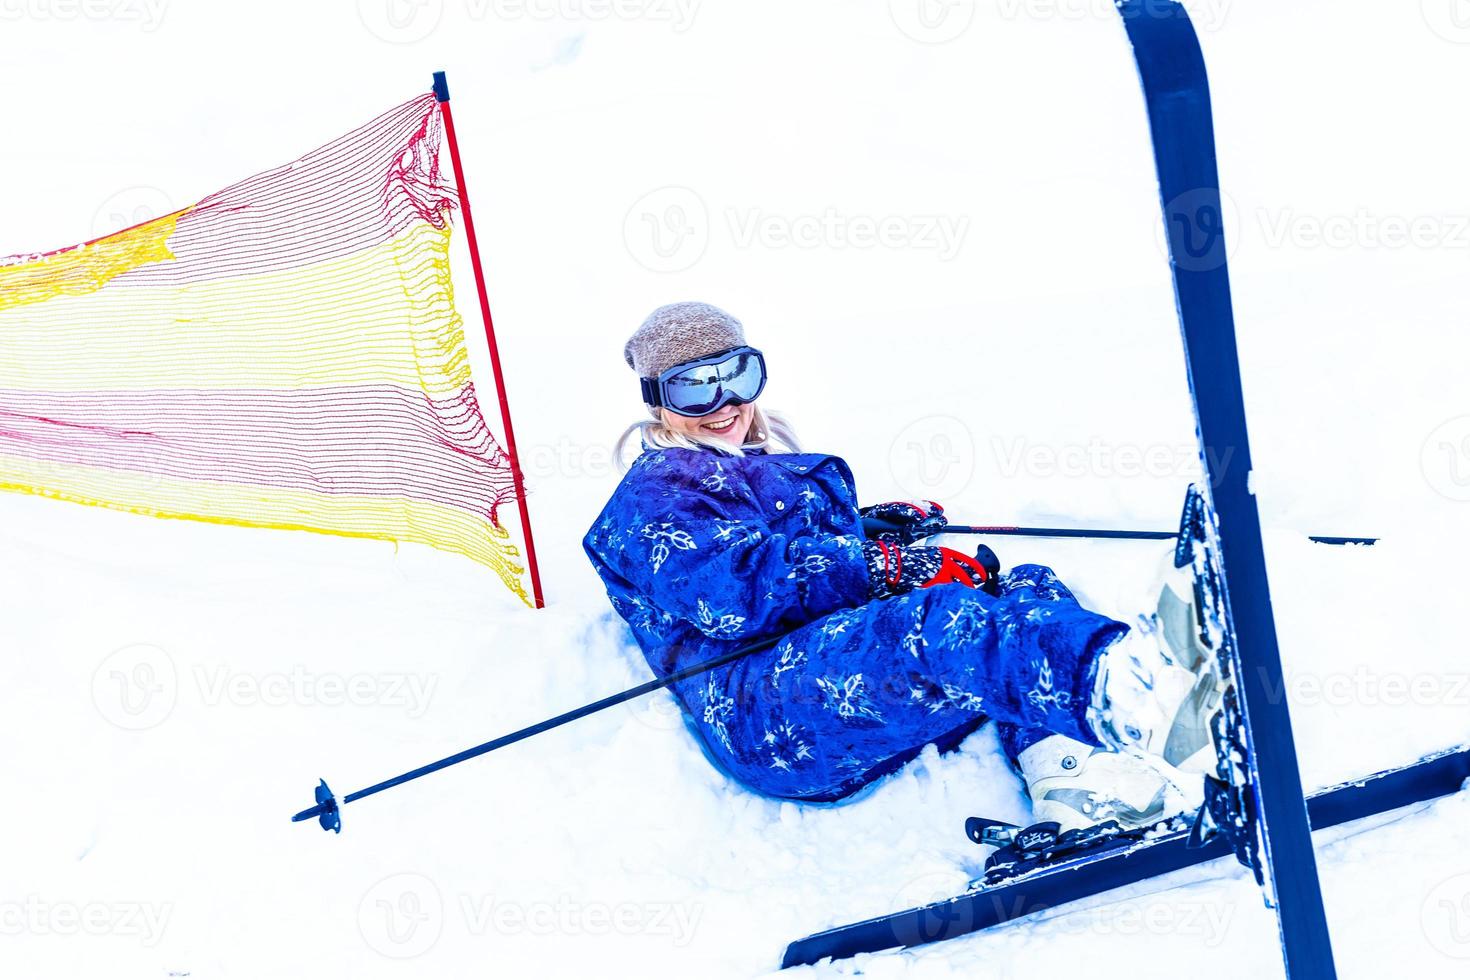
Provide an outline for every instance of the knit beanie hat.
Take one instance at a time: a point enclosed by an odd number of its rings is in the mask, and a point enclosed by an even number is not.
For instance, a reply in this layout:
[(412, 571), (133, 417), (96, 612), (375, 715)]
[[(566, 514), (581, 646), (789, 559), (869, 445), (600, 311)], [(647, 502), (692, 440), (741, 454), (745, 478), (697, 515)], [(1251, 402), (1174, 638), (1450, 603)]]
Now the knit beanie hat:
[(655, 378), (670, 367), (745, 345), (742, 323), (728, 313), (710, 304), (698, 302), (680, 302), (663, 306), (653, 311), (628, 341), (624, 349), (625, 360), (642, 378)]

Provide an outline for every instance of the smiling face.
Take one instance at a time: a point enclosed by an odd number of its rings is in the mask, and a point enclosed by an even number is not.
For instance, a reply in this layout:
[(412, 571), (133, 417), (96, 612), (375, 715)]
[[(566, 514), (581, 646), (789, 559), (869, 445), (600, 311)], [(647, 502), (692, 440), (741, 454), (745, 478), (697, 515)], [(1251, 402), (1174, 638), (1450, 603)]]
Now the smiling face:
[(727, 405), (707, 415), (698, 417), (688, 417), (664, 410), (660, 410), (663, 422), (670, 430), (688, 436), (713, 437), (729, 443), (736, 447), (743, 445), (751, 428), (754, 411), (753, 402), (737, 405)]

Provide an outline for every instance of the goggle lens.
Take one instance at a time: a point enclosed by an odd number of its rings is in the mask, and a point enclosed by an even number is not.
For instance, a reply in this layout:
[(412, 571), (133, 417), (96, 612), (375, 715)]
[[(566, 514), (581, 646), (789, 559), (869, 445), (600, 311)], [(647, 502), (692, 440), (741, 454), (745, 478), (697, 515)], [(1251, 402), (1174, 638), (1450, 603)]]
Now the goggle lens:
[(666, 374), (660, 379), (661, 396), (665, 407), (679, 414), (692, 417), (708, 414), (728, 404), (750, 402), (758, 396), (766, 380), (763, 359), (757, 350), (742, 347), (719, 361), (695, 364)]

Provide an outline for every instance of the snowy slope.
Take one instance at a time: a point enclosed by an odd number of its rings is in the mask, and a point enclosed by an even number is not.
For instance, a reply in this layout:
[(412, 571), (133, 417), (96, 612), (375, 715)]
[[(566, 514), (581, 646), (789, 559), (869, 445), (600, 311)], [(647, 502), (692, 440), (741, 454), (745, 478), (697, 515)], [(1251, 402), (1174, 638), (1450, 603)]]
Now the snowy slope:
[[(61, 245), (185, 202), (321, 143), (450, 73), (551, 605), (530, 613), (473, 563), (424, 549), (160, 521), (0, 494), (0, 723), (7, 805), (0, 807), (0, 973), (20, 977), (756, 976), (773, 970), (789, 938), (959, 889), (982, 857), (960, 834), (966, 815), (1025, 816), (1020, 791), (983, 730), (950, 757), (931, 754), (843, 807), (798, 807), (749, 796), (712, 771), (660, 695), (347, 808), (340, 839), (285, 821), (323, 775), (342, 793), (643, 679), (647, 672), (608, 609), (578, 541), (617, 479), (609, 446), (639, 409), (620, 344), (650, 308), (673, 299), (704, 298), (740, 315), (774, 371), (765, 401), (790, 413), (809, 446), (849, 458), (865, 500), (934, 495), (960, 520), (1170, 527), (1192, 470), (1192, 423), (1157, 216), (1142, 107), (1123, 33), (1104, 3), (955, 2), (927, 21), (905, 2), (468, 3), (224, 6), (113, 0), (100, 20), (38, 5), (7, 7), (0, 71), (9, 99), (0, 254)], [(1232, 271), (1262, 515), (1305, 780), (1324, 786), (1470, 739), (1462, 621), (1470, 482), (1464, 163), (1470, 139), (1452, 117), (1470, 72), (1469, 39), (1436, 3), (1193, 3), (1212, 71), (1223, 178), (1236, 215)], [(1114, 901), (929, 949), (806, 970), (807, 975), (1049, 977), (1078, 968), (1133, 977), (1276, 975), (1275, 928), (1240, 869), (1223, 863)], [(1343, 977), (1463, 977), (1470, 946), (1470, 835), (1464, 794), (1370, 832), (1358, 826), (1321, 838), (1324, 887)], [(997, 541), (1002, 560), (1049, 562), (1095, 607), (1122, 617), (1138, 607), (1160, 544)], [(1306, 533), (1382, 534), (1375, 549), (1315, 547)], [(883, 222), (890, 237), (863, 245), (863, 227)]]

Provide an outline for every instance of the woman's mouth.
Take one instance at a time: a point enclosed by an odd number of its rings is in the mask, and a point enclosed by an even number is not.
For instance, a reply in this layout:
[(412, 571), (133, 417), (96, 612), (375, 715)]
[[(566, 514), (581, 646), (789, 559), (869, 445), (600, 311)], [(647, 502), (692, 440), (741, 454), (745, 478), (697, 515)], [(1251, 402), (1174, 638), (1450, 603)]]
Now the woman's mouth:
[(700, 426), (714, 432), (722, 432), (728, 430), (737, 420), (738, 416), (732, 416), (719, 422), (704, 423)]

